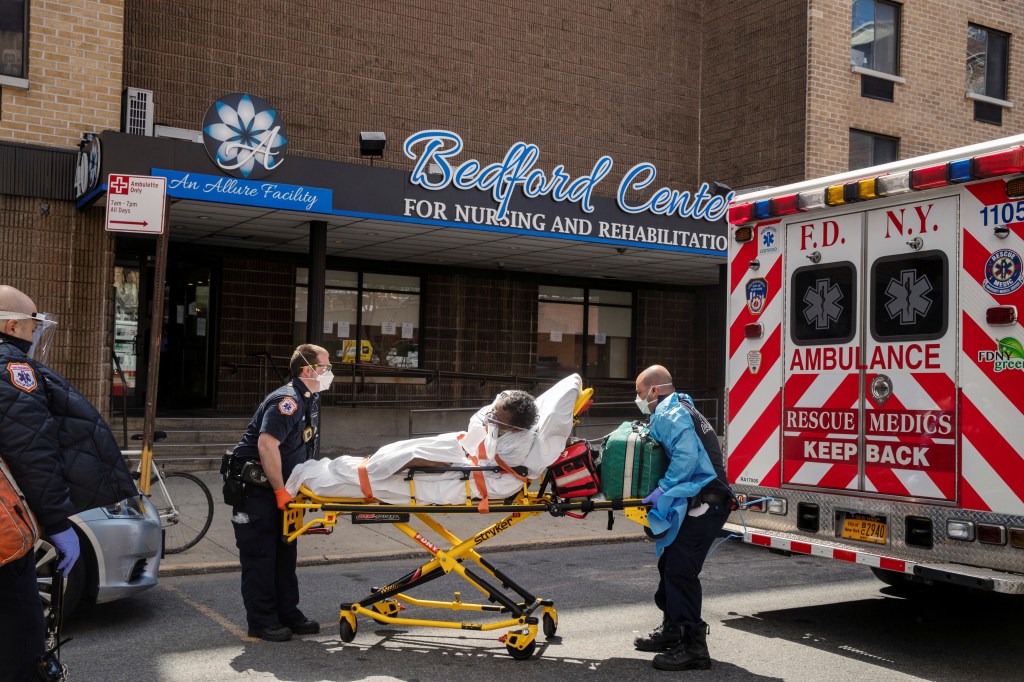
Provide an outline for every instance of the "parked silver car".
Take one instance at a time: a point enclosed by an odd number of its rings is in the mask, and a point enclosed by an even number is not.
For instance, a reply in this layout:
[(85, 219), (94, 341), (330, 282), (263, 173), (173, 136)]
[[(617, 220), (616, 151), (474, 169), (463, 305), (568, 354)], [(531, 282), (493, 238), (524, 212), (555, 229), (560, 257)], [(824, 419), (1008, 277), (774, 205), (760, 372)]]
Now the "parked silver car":
[[(156, 585), (162, 551), (162, 532), (160, 519), (155, 506), (141, 495), (107, 507), (96, 508), (71, 517), (82, 548), (81, 556), (69, 572), (65, 590), (64, 612), (67, 616), (81, 603), (104, 603), (135, 595)], [(56, 553), (52, 545), (44, 538), (37, 543), (35, 551), (38, 587), (47, 611), (51, 598), (52, 575)]]

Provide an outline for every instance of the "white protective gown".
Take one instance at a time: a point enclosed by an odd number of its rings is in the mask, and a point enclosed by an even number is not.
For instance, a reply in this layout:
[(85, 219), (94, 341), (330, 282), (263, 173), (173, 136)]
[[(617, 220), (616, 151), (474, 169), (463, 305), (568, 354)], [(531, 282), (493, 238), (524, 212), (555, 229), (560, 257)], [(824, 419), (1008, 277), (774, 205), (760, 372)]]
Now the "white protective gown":
[[(534, 427), (524, 432), (510, 432), (497, 439), (493, 430), (489, 431), (483, 419), (494, 403), (481, 409), (471, 418), (467, 431), (401, 441), (381, 447), (369, 459), (366, 469), (373, 496), (383, 503), (401, 504), (410, 502), (410, 487), (402, 468), (415, 458), (428, 460), (440, 466), (473, 466), (467, 454), (478, 455), (479, 465), (494, 464), (495, 452), (508, 467), (525, 466), (529, 479), (537, 479), (565, 448), (573, 423), (573, 408), (582, 390), (582, 379), (574, 374), (560, 381), (537, 398), (538, 420)], [(318, 496), (333, 498), (364, 498), (357, 468), (364, 458), (356, 456), (342, 456), (334, 459), (311, 460), (296, 466), (286, 484), (287, 491), (294, 496), (303, 485)], [(466, 501), (466, 484), (460, 472), (446, 472), (437, 474), (417, 474), (415, 478), (416, 501), (420, 504), (460, 504)], [(486, 491), (491, 499), (507, 498), (521, 488), (522, 482), (513, 475), (502, 472), (484, 472)], [(473, 498), (480, 499), (482, 495), (472, 475), (469, 480)]]

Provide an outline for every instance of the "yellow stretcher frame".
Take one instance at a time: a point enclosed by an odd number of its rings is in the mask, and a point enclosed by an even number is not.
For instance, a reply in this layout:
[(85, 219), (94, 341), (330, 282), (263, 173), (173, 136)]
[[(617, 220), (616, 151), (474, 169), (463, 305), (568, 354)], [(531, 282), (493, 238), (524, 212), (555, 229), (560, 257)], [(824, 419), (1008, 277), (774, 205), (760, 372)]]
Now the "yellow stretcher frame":
[[(304, 486), (284, 514), (284, 535), (290, 543), (305, 534), (329, 534), (337, 523), (339, 516), (347, 514), (407, 514), (421, 522), (450, 545), (442, 548), (424, 536), (404, 520), (387, 521), (423, 548), (432, 558), (404, 576), (372, 591), (368, 596), (358, 602), (341, 604), (339, 614), (340, 639), (346, 643), (352, 642), (358, 630), (356, 615), (361, 615), (382, 623), (405, 626), (487, 631), (512, 628), (499, 639), (513, 658), (525, 661), (535, 652), (538, 625), (549, 640), (557, 632), (557, 614), (553, 601), (533, 595), (481, 556), (479, 546), (526, 519), (544, 513), (561, 516), (569, 512), (587, 512), (602, 510), (624, 510), (628, 519), (646, 525), (646, 506), (638, 499), (614, 500), (561, 500), (556, 495), (529, 491), (527, 482), (519, 493), (500, 504), (491, 504), (487, 514), (502, 513), (507, 515), (466, 539), (460, 539), (432, 517), (437, 514), (480, 513), (475, 502), (469, 497), (464, 505), (417, 505), (413, 496), (408, 505), (383, 504), (358, 498), (329, 498), (317, 496)], [(489, 604), (465, 603), (457, 591), (451, 602), (415, 599), (404, 592), (447, 574), (456, 574), (489, 599)], [(398, 617), (406, 605), (455, 611), (475, 611), (508, 614), (505, 619), (487, 623)], [(469, 559), (500, 584), (500, 589), (463, 563)], [(517, 592), (518, 599), (511, 598), (502, 589)], [(320, 515), (304, 522), (306, 512)], [(414, 470), (407, 477), (413, 490)], [(455, 468), (467, 472), (478, 467)]]

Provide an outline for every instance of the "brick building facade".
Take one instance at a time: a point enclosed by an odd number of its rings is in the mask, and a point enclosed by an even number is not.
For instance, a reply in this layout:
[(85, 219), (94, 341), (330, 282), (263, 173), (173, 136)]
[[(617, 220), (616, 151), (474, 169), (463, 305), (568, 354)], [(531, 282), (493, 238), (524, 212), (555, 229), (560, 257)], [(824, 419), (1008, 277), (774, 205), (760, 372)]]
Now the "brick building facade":
[[(1016, 41), (1024, 32), (1024, 19), (1003, 1), (880, 3), (898, 12), (898, 68), (891, 74), (869, 71), (870, 84), (892, 87), (891, 101), (862, 95), (866, 72), (851, 68), (851, 4), (834, 1), (767, 0), (755, 12), (737, 0), (692, 4), (668, 1), (574, 4), (550, 0), (500, 4), (471, 1), (400, 3), (304, 1), (282, 5), (242, 4), (227, 12), (197, 0), (31, 1), (27, 79), (0, 78), (0, 281), (15, 282), (63, 319), (57, 364), (105, 409), (110, 409), (109, 357), (118, 344), (114, 289), (128, 271), (141, 280), (137, 358), (145, 363), (144, 322), (152, 239), (113, 237), (103, 230), (104, 174), (82, 198), (73, 189), (77, 145), (84, 134), (121, 129), (123, 88), (150, 92), (156, 135), (174, 138), (175, 146), (140, 138), (138, 162), (103, 172), (189, 171), (224, 178), (196, 141), (211, 103), (228, 93), (250, 93), (270, 101), (287, 123), (287, 173), (301, 164), (326, 176), (354, 172), (360, 191), (371, 191), (386, 174), (411, 171), (401, 142), (419, 130), (454, 130), (465, 144), (459, 159), (499, 160), (519, 140), (538, 146), (537, 168), (581, 177), (605, 154), (615, 163), (594, 195), (609, 203), (626, 170), (646, 161), (658, 169), (655, 185), (690, 191), (715, 180), (737, 189), (779, 184), (849, 169), (852, 130), (897, 140), (899, 158), (1020, 132), (1024, 123), (1013, 105), (1024, 70)], [(631, 373), (656, 361), (670, 366), (680, 386), (721, 398), (724, 345), (724, 256), (714, 250), (658, 250), (647, 244), (580, 239), (579, 257), (565, 251), (570, 268), (534, 245), (535, 263), (510, 251), (468, 265), (451, 257), (468, 232), (425, 220), (436, 245), (367, 256), (346, 241), (403, 223), (376, 218), (362, 232), (358, 222), (372, 213), (353, 204), (342, 221), (327, 224), (326, 269), (417, 278), (419, 355), (408, 373), (391, 366), (372, 381), (350, 364), (340, 371), (333, 402), (442, 406), (469, 403), (512, 383), (533, 389), (545, 359), (538, 311), (548, 288), (629, 295), (628, 362), (611, 370), (587, 365), (606, 355), (599, 328), (582, 330), (584, 354), (576, 368), (603, 386), (604, 396), (629, 400)], [(236, 203), (203, 204), (177, 196), (171, 212), (171, 264), (199, 263), (207, 274), (208, 311), (176, 304), (171, 290), (165, 323), (203, 328), (204, 365), (183, 383), (209, 378), (201, 406), (236, 411), (249, 410), (300, 335), (298, 271), (308, 266), (314, 230), (289, 211), (268, 216)], [(965, 96), (964, 66), (969, 24), (1008, 36), (1007, 89), (1000, 126), (974, 120), (976, 98)], [(254, 225), (259, 217), (295, 233), (303, 248), (275, 248)], [(381, 159), (363, 158), (357, 141), (362, 131), (384, 131), (389, 142)], [(186, 349), (162, 368), (160, 393), (176, 362), (194, 365)], [(678, 254), (678, 265), (653, 265), (666, 254)], [(639, 200), (651, 193), (629, 189), (625, 198)], [(180, 286), (196, 293), (183, 268)], [(568, 242), (548, 238), (552, 251)], [(187, 390), (173, 406), (188, 405)]]

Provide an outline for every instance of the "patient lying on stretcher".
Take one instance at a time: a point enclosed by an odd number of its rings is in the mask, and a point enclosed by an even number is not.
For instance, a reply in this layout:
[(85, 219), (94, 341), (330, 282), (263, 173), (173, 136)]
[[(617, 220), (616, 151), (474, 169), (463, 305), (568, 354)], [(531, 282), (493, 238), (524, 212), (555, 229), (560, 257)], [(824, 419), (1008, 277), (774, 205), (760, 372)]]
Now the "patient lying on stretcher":
[[(467, 430), (396, 442), (382, 447), (368, 458), (344, 456), (333, 459), (312, 460), (296, 466), (285, 486), (294, 496), (302, 485), (322, 498), (373, 499), (387, 503), (409, 503), (411, 498), (407, 469), (429, 467), (462, 467), (499, 465), (500, 469), (468, 477), (468, 496), (473, 499), (509, 497), (521, 489), (524, 480), (514, 469), (525, 468), (527, 479), (536, 479), (555, 460), (564, 448), (573, 426), (573, 409), (582, 387), (579, 375), (570, 375), (535, 399), (521, 391), (505, 391), (471, 417)], [(420, 504), (464, 504), (467, 498), (467, 476), (459, 470), (435, 473), (417, 473), (414, 478), (416, 502)]]

